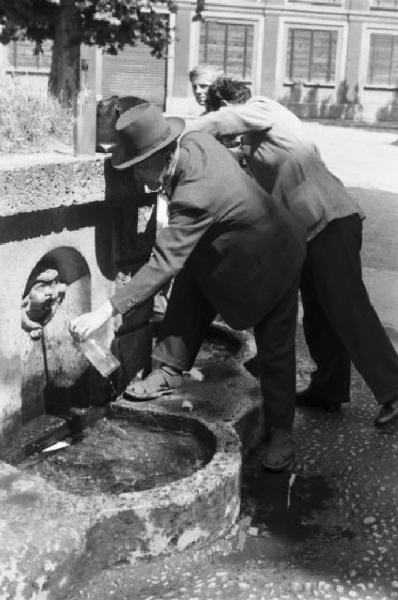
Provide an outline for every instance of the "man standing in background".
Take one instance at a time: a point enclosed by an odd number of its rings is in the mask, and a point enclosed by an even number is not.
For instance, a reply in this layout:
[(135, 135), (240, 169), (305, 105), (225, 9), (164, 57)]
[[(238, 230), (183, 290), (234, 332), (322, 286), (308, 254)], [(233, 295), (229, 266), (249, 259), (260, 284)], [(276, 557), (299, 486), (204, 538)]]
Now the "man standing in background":
[(191, 83), (193, 93), (197, 103), (202, 107), (204, 112), (206, 112), (206, 101), (208, 88), (217, 78), (223, 75), (222, 69), (209, 64), (203, 64), (193, 67), (189, 72), (189, 79)]

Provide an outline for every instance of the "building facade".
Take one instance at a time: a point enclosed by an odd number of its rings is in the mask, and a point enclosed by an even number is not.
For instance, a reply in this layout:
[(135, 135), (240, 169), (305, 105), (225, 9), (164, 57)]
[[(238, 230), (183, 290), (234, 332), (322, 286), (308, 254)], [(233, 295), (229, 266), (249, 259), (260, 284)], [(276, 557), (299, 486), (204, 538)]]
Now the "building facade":
[[(244, 80), (251, 87), (253, 94), (262, 94), (277, 99), (303, 118), (325, 118), (377, 122), (398, 121), (398, 0), (228, 0), (206, 1), (201, 20), (194, 20), (196, 1), (179, 0), (177, 15), (168, 15), (174, 38), (166, 59), (154, 59), (145, 45), (126, 49), (114, 57), (94, 48), (82, 48), (82, 55), (89, 60), (91, 74), (90, 82), (98, 97), (132, 94), (155, 102), (169, 113), (187, 114), (198, 112), (188, 81), (188, 71), (197, 64), (210, 63), (222, 67), (226, 74)], [(3, 50), (3, 58), (17, 74), (24, 73), (23, 59), (27, 59), (27, 45), (25, 54), (14, 45)], [(27, 71), (31, 77), (43, 81), (50, 65), (45, 53), (40, 59), (30, 56)]]
[(398, 0), (251, 0), (235, 2), (206, 2), (202, 21), (193, 21), (194, 3), (179, 2), (179, 10), (176, 17), (176, 36), (173, 65), (173, 84), (167, 102), (167, 110), (180, 112), (189, 93), (187, 71), (196, 64), (206, 61), (221, 66), (227, 74), (248, 81), (253, 93), (266, 95), (284, 103), (302, 118), (318, 118), (351, 119), (370, 121), (398, 121)]

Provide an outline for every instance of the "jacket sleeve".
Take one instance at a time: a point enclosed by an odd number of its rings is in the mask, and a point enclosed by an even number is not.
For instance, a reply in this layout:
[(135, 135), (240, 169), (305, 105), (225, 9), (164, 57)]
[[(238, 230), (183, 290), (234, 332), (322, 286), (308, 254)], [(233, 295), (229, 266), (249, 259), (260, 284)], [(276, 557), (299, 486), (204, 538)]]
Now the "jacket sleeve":
[(194, 131), (200, 131), (212, 134), (216, 137), (221, 137), (227, 135), (239, 135), (255, 131), (262, 131), (271, 129), (274, 123), (272, 107), (268, 106), (266, 102), (259, 100), (250, 100), (244, 104), (229, 105), (218, 110), (219, 111), (210, 112), (193, 120), (187, 121), (185, 132)]
[[(123, 314), (141, 304), (155, 294), (183, 268), (184, 264), (200, 239), (213, 222), (213, 218), (207, 211), (184, 199), (180, 193), (177, 198), (171, 201), (169, 226), (164, 228), (158, 233), (150, 260), (119, 290), (110, 299), (111, 303), (118, 312)], [(186, 193), (185, 198), (190, 197)]]

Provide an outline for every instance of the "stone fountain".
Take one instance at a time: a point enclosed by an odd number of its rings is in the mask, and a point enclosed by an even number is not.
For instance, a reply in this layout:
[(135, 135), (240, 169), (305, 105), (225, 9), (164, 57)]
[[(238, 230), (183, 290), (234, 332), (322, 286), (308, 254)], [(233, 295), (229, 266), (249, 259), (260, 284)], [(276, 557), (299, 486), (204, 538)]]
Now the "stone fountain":
[[(221, 335), (233, 341), (235, 357), (225, 358), (220, 369), (211, 360), (204, 382), (190, 381), (184, 400), (172, 396), (157, 403), (138, 405), (112, 398), (110, 383), (94, 373), (68, 332), (68, 319), (100, 304), (138, 270), (150, 254), (156, 228), (156, 197), (137, 192), (132, 171), (115, 172), (103, 154), (88, 159), (55, 154), (0, 158), (0, 262), (2, 266), (0, 345), (0, 563), (1, 567), (0, 598), (63, 598), (74, 584), (89, 573), (124, 560), (132, 564), (137, 559), (172, 551), (181, 551), (190, 544), (221, 536), (233, 525), (239, 513), (241, 449), (253, 443), (260, 432), (260, 394), (256, 382), (245, 375), (237, 356), (247, 346), (245, 337), (239, 339), (231, 332), (221, 330)], [(123, 419), (147, 428), (159, 428), (179, 434), (191, 435), (202, 445), (207, 459), (189, 474), (149, 490), (83, 494), (65, 489), (21, 467), (24, 460), (60, 439), (69, 438), (104, 418), (111, 423)], [(122, 365), (112, 384), (119, 391), (136, 374), (150, 369), (152, 301), (124, 319), (117, 320), (101, 332), (101, 339), (118, 357)]]

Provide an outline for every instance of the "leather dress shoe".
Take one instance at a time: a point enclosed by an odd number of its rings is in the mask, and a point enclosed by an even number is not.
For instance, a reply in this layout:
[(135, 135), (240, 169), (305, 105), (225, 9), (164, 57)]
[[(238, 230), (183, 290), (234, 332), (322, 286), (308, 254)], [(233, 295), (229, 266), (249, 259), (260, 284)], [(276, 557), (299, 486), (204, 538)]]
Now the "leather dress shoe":
[(396, 398), (390, 402), (386, 404), (382, 405), (378, 414), (374, 421), (375, 426), (379, 428), (389, 424), (396, 419), (398, 419), (398, 398)]
[(275, 428), (272, 429), (270, 439), (263, 449), (261, 457), (261, 462), (266, 469), (273, 471), (282, 471), (288, 468), (292, 465), (295, 456), (294, 441), (291, 430)]
[(300, 392), (296, 393), (296, 404), (297, 406), (313, 408), (320, 408), (330, 413), (338, 412), (341, 408), (341, 401), (331, 401), (326, 399), (319, 395), (315, 392), (308, 388)]

